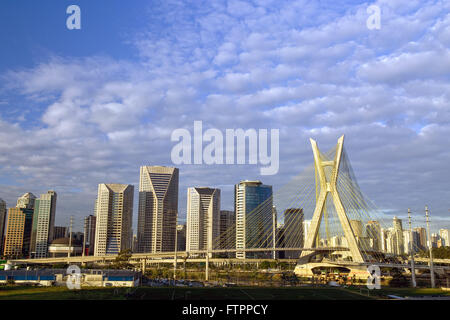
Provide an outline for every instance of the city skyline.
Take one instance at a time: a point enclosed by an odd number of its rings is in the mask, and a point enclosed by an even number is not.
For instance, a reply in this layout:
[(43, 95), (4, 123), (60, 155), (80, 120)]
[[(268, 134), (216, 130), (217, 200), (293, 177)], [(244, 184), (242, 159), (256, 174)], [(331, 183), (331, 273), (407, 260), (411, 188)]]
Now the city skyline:
[[(433, 233), (439, 233), (439, 229), (450, 229), (450, 223), (448, 223), (447, 219), (440, 220), (439, 216), (432, 216), (430, 223), (430, 227)], [(389, 224), (391, 220), (396, 217), (403, 219), (407, 219), (407, 208), (404, 213), (386, 212), (381, 211), (384, 215), (380, 218), (379, 216), (377, 222), (384, 222), (384, 224)], [(75, 231), (83, 231), (84, 227), (84, 220), (87, 216), (96, 214), (95, 209), (95, 201), (91, 212), (88, 212), (87, 214), (80, 217), (75, 217), (73, 226)], [(138, 213), (139, 201), (133, 201), (133, 208), (132, 227), (135, 236), (137, 234), (139, 217)], [(423, 227), (425, 224), (425, 206), (423, 209), (423, 215), (417, 214), (412, 216), (412, 221), (413, 227)], [(22, 202), (31, 200), (22, 200), (26, 197), (31, 197), (34, 205), (34, 201), (38, 200), (32, 192), (28, 192), (17, 198), (17, 206), (22, 207), (26, 204), (19, 204)], [(178, 206), (178, 217), (177, 222), (187, 224), (187, 204), (185, 212), (180, 212), (180, 203)], [(69, 221), (62, 221), (58, 218), (58, 214), (54, 214), (54, 219), (59, 222), (54, 222), (54, 224), (69, 227)], [(222, 208), (223, 204), (221, 200), (221, 210), (227, 210), (234, 209), (235, 205), (234, 200), (234, 191), (233, 194), (233, 199), (230, 208)], [(139, 191), (135, 187), (134, 194), (134, 199), (139, 199)], [(186, 190), (187, 192), (189, 188), (204, 188), (201, 186), (188, 186)], [(11, 206), (6, 202), (6, 208), (13, 208), (16, 206)], [(157, 165), (153, 167), (169, 168), (169, 169), (173, 167), (158, 166)], [(223, 195), (223, 191), (220, 187), (216, 187)], [(240, 179), (240, 181), (251, 181), (247, 179)], [(153, 166), (141, 166), (141, 168), (147, 167), (151, 167)], [(183, 192), (179, 192), (180, 195), (186, 194)], [(280, 222), (280, 218), (278, 218), (277, 222)], [(177, 202), (181, 202), (179, 198)]]
[[(134, 186), (122, 184), (99, 184), (95, 210), (96, 216), (89, 215), (83, 220), (94, 219), (97, 225), (89, 227), (90, 233), (95, 235), (95, 256), (117, 254), (121, 251), (136, 248), (136, 252), (144, 252), (151, 253), (174, 250), (175, 236), (179, 227), (184, 226), (187, 233), (175, 242), (180, 246), (179, 240), (185, 241), (186, 251), (222, 249), (232, 246), (236, 248), (236, 258), (253, 255), (249, 251), (245, 254), (238, 249), (265, 247), (290, 248), (304, 247), (303, 241), (312, 220), (304, 220), (303, 208), (285, 208), (283, 223), (277, 218), (276, 207), (272, 205), (273, 197), (272, 185), (265, 185), (260, 181), (241, 180), (235, 187), (235, 211), (220, 210), (220, 190), (207, 187), (188, 187), (188, 222), (182, 226), (174, 220), (175, 229), (170, 228), (174, 207), (178, 201), (178, 169), (173, 167), (153, 166), (140, 166), (141, 177), (139, 202), (140, 212), (139, 225), (147, 225), (144, 215), (150, 216), (150, 221), (161, 221), (151, 233), (159, 236), (155, 241), (160, 243), (160, 248), (155, 250), (153, 245), (144, 247), (132, 233)], [(59, 246), (68, 241), (67, 228), (54, 225), (56, 206), (56, 192), (52, 190), (38, 198), (29, 192), (19, 197), (16, 206), (8, 209), (5, 232), (5, 256), (15, 256), (46, 257), (52, 245)], [(416, 252), (426, 249), (428, 240), (434, 248), (449, 247), (449, 230), (444, 228), (437, 230), (420, 227), (403, 228), (403, 220), (394, 215), (392, 224), (380, 226), (379, 220), (371, 220), (349, 219), (351, 228), (359, 247), (368, 251), (373, 250), (398, 255), (408, 255), (411, 248)], [(325, 224), (326, 235), (322, 232), (313, 243), (321, 247), (348, 246), (348, 242), (341, 229), (328, 230), (328, 217)], [(83, 235), (70, 228), (74, 241)], [(292, 251), (283, 253), (283, 257), (298, 254)], [(83, 241), (83, 249), (75, 249), (90, 255), (84, 250), (87, 241)], [(60, 235), (55, 237), (54, 232), (65, 233), (63, 240)], [(90, 252), (93, 247), (88, 244)], [(230, 219), (232, 214), (233, 226)], [(267, 255), (256, 254), (262, 257)], [(276, 240), (271, 239), (276, 235)]]

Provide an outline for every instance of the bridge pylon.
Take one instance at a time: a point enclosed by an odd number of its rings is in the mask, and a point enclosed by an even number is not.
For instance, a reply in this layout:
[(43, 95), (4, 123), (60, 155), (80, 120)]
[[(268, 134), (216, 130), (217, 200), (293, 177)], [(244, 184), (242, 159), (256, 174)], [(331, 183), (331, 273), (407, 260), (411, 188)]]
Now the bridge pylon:
[[(358, 246), (357, 240), (353, 231), (347, 215), (343, 206), (337, 187), (337, 183), (342, 155), (343, 151), (344, 135), (338, 139), (336, 147), (336, 153), (333, 161), (323, 161), (320, 155), (316, 140), (310, 139), (314, 156), (314, 163), (317, 174), (316, 181), (320, 186), (320, 191), (316, 201), (316, 205), (311, 222), (310, 228), (307, 235), (304, 247), (309, 248), (313, 248), (319, 232), (320, 223), (323, 217), (324, 209), (326, 205), (327, 197), (331, 196), (332, 200), (349, 247), (350, 254), (353, 262), (361, 263), (365, 262), (363, 255)], [(331, 167), (331, 176), (327, 179), (324, 168)], [(304, 257), (306, 258), (313, 252), (309, 251), (302, 251), (300, 258)]]

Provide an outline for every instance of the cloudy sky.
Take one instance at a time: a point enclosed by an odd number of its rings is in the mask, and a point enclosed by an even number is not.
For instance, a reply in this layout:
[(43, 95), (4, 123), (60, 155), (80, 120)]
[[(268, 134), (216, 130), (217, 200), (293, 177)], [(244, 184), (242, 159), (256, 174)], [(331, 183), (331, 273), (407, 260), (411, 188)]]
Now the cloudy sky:
[[(174, 143), (170, 139), (173, 129), (185, 128), (192, 132), (194, 120), (202, 120), (204, 128), (280, 129), (280, 169), (277, 175), (260, 176), (260, 165), (180, 165), (180, 217), (184, 219), (186, 212), (186, 188), (190, 186), (210, 186), (222, 188), (223, 209), (233, 209), (233, 185), (243, 179), (258, 179), (278, 189), (311, 164), (313, 160), (308, 138), (316, 138), (322, 150), (331, 149), (340, 135), (345, 134), (345, 145), (362, 190), (386, 214), (404, 217), (408, 207), (412, 209), (418, 224), (423, 224), (424, 205), (430, 206), (434, 228), (449, 227), (450, 201), (450, 2), (417, 0), (351, 1), (262, 0), (242, 1), (181, 0), (141, 1), (46, 1), (2, 0), (0, 8), (0, 197), (13, 207), (18, 196), (28, 191), (38, 195), (54, 188), (58, 194), (56, 224), (65, 226), (72, 214), (79, 229), (83, 217), (92, 213), (98, 184), (111, 182), (134, 184), (137, 192), (140, 165), (173, 165), (170, 155)], [(68, 30), (66, 8), (75, 2), (81, 9), (81, 30)], [(367, 29), (368, 7), (374, 4), (381, 8), (381, 29)]]

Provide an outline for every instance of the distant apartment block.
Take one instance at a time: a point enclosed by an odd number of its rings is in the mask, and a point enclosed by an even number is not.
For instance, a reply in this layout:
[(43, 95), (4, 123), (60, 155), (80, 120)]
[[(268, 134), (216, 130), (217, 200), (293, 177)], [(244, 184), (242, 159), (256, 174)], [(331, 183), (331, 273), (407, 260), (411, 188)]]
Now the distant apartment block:
[(419, 240), (418, 247), (419, 245), (419, 250), (424, 250), (428, 248), (427, 241), (427, 233), (425, 228), (422, 227), (418, 227), (413, 229), (416, 233), (417, 232)]
[(447, 247), (449, 247), (450, 246), (449, 237), (449, 230), (447, 229), (441, 229), (440, 228), (439, 233), (441, 240), (441, 245)]
[(54, 226), (53, 230), (53, 238), (52, 240), (63, 238), (67, 236), (68, 236), (67, 227), (63, 226)]
[[(228, 210), (220, 210), (219, 230), (220, 236), (218, 246), (219, 249), (235, 249), (236, 243), (236, 225), (235, 212)], [(227, 254), (227, 256), (229, 255), (231, 254)]]
[(84, 246), (85, 254), (88, 255), (94, 255), (95, 243), (96, 218), (96, 216), (92, 215), (90, 215), (84, 218)]
[(186, 251), (186, 225), (184, 224), (181, 224), (177, 225), (177, 251)]
[[(289, 208), (284, 211), (284, 248), (303, 248), (304, 242), (303, 230), (303, 226), (304, 216), (302, 208)], [(285, 258), (294, 259), (299, 258), (301, 251), (285, 251)]]
[(4, 256), (11, 258), (29, 258), (30, 254), (30, 243), (34, 209), (22, 208), (15, 207), (8, 210), (7, 220), (5, 229), (4, 246)]

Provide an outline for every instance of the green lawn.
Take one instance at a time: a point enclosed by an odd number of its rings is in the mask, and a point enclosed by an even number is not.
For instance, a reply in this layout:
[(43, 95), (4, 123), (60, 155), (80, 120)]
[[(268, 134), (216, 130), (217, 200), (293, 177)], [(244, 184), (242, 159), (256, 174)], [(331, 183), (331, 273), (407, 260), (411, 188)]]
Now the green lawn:
[(0, 288), (0, 299), (63, 300), (124, 300), (128, 299), (141, 300), (359, 300), (379, 298), (384, 298), (388, 295), (407, 296), (418, 296), (431, 295), (450, 296), (450, 292), (437, 289), (418, 289), (406, 288), (396, 289), (384, 288), (380, 290), (370, 290), (370, 297), (367, 296), (367, 290), (363, 290), (361, 295), (358, 288), (345, 289), (341, 288), (313, 287), (268, 288), (246, 287), (220, 288), (204, 288), (170, 287), (154, 288), (150, 287), (128, 288), (84, 288), (80, 290), (70, 290), (65, 287), (30, 287), (9, 286)]
[(141, 287), (136, 289), (120, 288), (84, 288), (81, 290), (70, 290), (65, 287), (4, 287), (0, 289), (0, 299), (23, 299), (56, 300), (85, 299), (94, 300), (98, 299), (121, 300), (125, 299), (164, 300), (272, 300), (334, 300), (338, 299), (342, 300), (367, 299), (367, 298), (351, 291), (334, 288), (311, 288), (307, 287), (297, 288), (258, 288), (252, 287), (230, 288), (190, 288), (180, 287), (174, 288), (170, 287), (160, 288)]

